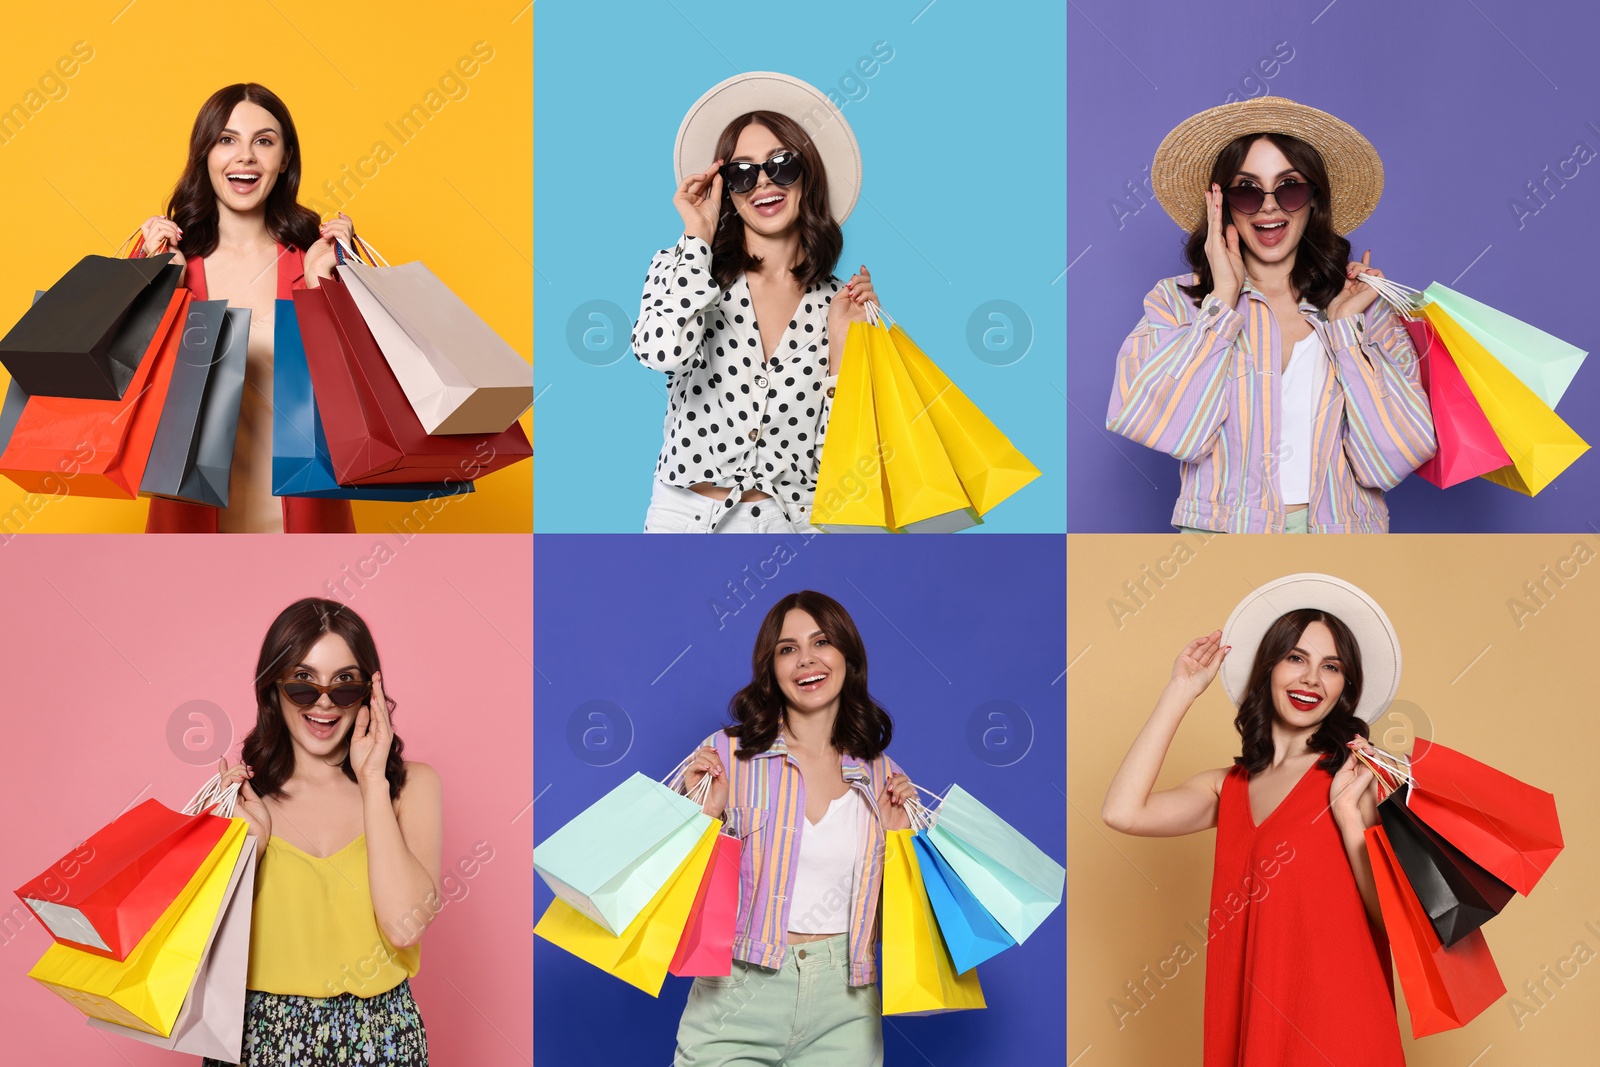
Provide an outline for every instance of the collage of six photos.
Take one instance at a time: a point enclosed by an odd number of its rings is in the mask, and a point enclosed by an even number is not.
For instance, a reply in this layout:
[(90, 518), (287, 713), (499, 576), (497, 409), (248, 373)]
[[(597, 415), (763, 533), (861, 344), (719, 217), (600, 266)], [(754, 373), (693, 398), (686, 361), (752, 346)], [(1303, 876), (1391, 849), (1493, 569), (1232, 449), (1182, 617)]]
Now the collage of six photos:
[(199, 9), (165, 0), (95, 1), (22, 15), (0, 50), (0, 190), (18, 210), (0, 300), (0, 645), (13, 682), (0, 773), (10, 899), (0, 911), (0, 1060), (22, 1064), (504, 1064), (744, 1067), (1497, 1064), (1585, 1062), (1600, 936), (1596, 730), (1582, 694), (1600, 607), (1600, 473), (1597, 329), (1572, 284), (1600, 216), (1587, 165), (1600, 151), (1600, 80), (1583, 49), (1600, 18), (1574, 2), (1250, 0), (1229, 4), (894, 1), (845, 15), (516, 0)]

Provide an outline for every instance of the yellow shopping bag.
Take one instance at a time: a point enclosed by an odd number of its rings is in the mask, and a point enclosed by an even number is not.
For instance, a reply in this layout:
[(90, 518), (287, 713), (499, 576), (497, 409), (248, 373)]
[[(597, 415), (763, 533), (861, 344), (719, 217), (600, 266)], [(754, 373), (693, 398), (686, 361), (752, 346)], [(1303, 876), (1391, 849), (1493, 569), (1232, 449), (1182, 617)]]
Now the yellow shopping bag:
[(889, 334), (943, 443), (962, 486), (978, 514), (984, 514), (1039, 476), (1040, 472), (917, 345), (896, 322)]
[(1427, 303), (1421, 310), (1443, 341), (1471, 391), (1511, 459), (1513, 465), (1482, 475), (1488, 480), (1533, 497), (1590, 448), (1557, 414), (1437, 304)]
[(614, 935), (558, 897), (534, 927), (535, 934), (653, 996), (658, 996), (690, 915), (702, 876), (711, 860), (721, 822), (713, 819), (688, 857), (620, 936)]
[(895, 528), (903, 532), (953, 532), (982, 522), (962, 486), (938, 432), (886, 327), (880, 324), (865, 327), (878, 435)]
[(882, 910), (882, 1002), (884, 1015), (904, 1014), (921, 1015), (986, 1007), (976, 968), (959, 975), (940, 933), (924, 886), (912, 842), (913, 830), (887, 831)]
[(204, 949), (223, 903), (236, 863), (245, 843), (247, 824), (243, 819), (230, 819), (228, 828), (183, 891), (122, 962), (54, 943), (28, 974), (91, 1017), (168, 1038), (200, 965)]
[(823, 444), (811, 523), (830, 532), (891, 532), (893, 524), (880, 455), (867, 340), (868, 325), (853, 322), (847, 333), (829, 421)]

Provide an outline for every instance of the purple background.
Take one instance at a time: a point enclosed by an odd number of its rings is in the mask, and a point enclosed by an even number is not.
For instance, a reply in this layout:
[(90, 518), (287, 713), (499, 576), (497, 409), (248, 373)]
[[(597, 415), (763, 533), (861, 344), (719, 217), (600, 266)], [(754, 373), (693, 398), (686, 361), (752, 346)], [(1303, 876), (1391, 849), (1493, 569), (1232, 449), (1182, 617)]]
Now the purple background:
[[(868, 651), (870, 690), (895, 718), (890, 754), (918, 784), (940, 792), (957, 781), (1060, 863), (1065, 854), (1065, 546), (1061, 535), (1002, 535), (992, 538), (567, 535), (539, 534), (536, 547), (534, 776), (536, 841), (543, 840), (635, 770), (659, 778), (724, 722), (728, 698), (750, 678), (750, 650), (764, 613), (787, 592), (810, 587), (833, 595), (851, 613)], [(1058, 908), (1024, 944), (978, 966), (988, 1008), (926, 1017), (889, 1017), (884, 1025), (885, 1067), (979, 1067), (1065, 1063), (1065, 908)], [(535, 1062), (553, 1067), (667, 1065), (692, 980), (670, 976), (657, 1000), (540, 939), (534, 939)], [(535, 916), (547, 909), (553, 894), (540, 878), (534, 892)]]
[[(1592, 4), (1469, 0), (1400, 4), (1371, 0), (1175, 4), (1150, 0), (1070, 0), (1068, 24), (1068, 527), (1071, 532), (1166, 531), (1178, 489), (1178, 461), (1104, 429), (1117, 351), (1142, 314), (1142, 298), (1158, 279), (1184, 272), (1183, 234), (1144, 187), (1154, 150), (1168, 131), (1189, 115), (1235, 98), (1276, 94), (1325, 110), (1356, 126), (1375, 146), (1385, 162), (1386, 189), (1374, 215), (1350, 236), (1356, 258), (1365, 248), (1389, 277), (1421, 289), (1435, 279), (1585, 349), (1600, 348), (1592, 280), (1600, 230), (1600, 157), (1592, 159), (1519, 225), (1512, 198), (1537, 206), (1525, 187), (1571, 158), (1578, 141), (1600, 154), (1600, 16)], [(1413, 476), (1388, 496), (1394, 532), (1588, 531), (1600, 520), (1600, 450), (1584, 456), (1533, 500), (1478, 479), (1443, 491)], [(1600, 368), (1593, 359), (1579, 371), (1557, 411), (1587, 442), (1600, 443)], [(1294, 53), (1268, 80), (1257, 69), (1283, 41)], [(1138, 213), (1117, 220), (1114, 199)]]

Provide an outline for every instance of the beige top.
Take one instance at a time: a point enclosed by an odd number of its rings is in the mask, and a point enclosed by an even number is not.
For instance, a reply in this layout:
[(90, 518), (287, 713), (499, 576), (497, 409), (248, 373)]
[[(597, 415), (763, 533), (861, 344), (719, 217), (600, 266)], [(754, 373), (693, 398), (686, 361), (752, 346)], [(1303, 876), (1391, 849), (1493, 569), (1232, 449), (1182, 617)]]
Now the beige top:
[(225, 533), (279, 533), (283, 531), (282, 504), (271, 492), (273, 396), (273, 358), (277, 279), (276, 262), (255, 276), (237, 276), (212, 260), (206, 262), (208, 296), (212, 299), (227, 299), (231, 306), (249, 308), (251, 313), (244, 387), (233, 462), (230, 475), (229, 508), (219, 510), (219, 531)]

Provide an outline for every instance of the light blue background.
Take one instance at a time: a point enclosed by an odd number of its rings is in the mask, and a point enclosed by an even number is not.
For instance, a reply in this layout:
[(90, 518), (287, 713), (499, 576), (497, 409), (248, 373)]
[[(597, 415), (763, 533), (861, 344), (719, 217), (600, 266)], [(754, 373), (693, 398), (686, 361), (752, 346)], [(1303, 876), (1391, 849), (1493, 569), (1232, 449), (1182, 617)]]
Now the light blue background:
[[(1041, 470), (1042, 476), (990, 513), (980, 531), (1062, 533), (1065, 528), (1065, 146), (1064, 5), (1040, 2), (982, 5), (954, 0), (911, 0), (873, 5), (760, 8), (657, 2), (619, 6), (548, 0), (536, 10), (535, 53), (535, 529), (539, 532), (637, 532), (642, 528), (666, 407), (664, 376), (638, 365), (627, 345), (650, 257), (682, 235), (682, 221), (673, 207), (672, 147), (684, 112), (706, 89), (741, 70), (781, 70), (836, 94), (862, 148), (864, 196), (844, 226), (845, 248), (835, 272), (843, 278), (865, 262), (886, 310)], [(1016, 348), (980, 359), (968, 345), (968, 323), (979, 306), (998, 299), (1022, 308), (1033, 328), (1031, 347), (1014, 363)], [(895, 54), (866, 80), (854, 66), (884, 40)], [(580, 358), (568, 339), (575, 312), (578, 322)], [(596, 301), (621, 310), (593, 312)]]

